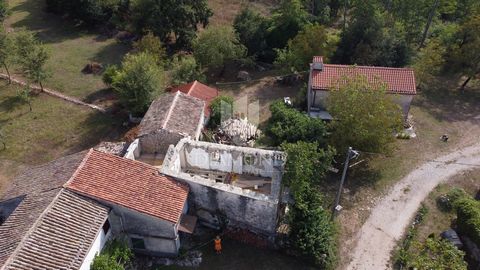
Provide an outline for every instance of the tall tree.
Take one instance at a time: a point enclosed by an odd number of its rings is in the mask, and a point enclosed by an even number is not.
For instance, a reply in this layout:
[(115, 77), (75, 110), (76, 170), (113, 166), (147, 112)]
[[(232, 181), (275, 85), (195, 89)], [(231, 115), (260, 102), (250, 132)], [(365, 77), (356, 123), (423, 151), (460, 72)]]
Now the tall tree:
[(305, 9), (303, 3), (299, 0), (281, 0), (279, 6), (273, 13), (271, 17), (272, 22), (267, 40), (269, 47), (274, 48), (284, 48), (289, 40), (296, 36), (297, 34), (305, 25), (309, 23), (309, 14)]
[(49, 54), (46, 48), (32, 33), (26, 32), (22, 32), (17, 35), (15, 39), (16, 45), (16, 61), (24, 75), (33, 83), (38, 83), (43, 91), (43, 81), (48, 78), (50, 74), (46, 68), (46, 64), (49, 58)]
[(156, 58), (156, 60), (159, 65), (163, 65), (167, 57), (167, 54), (165, 49), (162, 43), (159, 38), (153, 35), (153, 33), (149, 32), (145, 35), (139, 40), (133, 43), (133, 47), (134, 51), (138, 53), (145, 52)]
[(308, 69), (308, 65), (312, 60), (313, 56), (317, 55), (321, 55), (325, 58), (329, 58), (335, 49), (336, 45), (336, 41), (331, 37), (323, 26), (319, 25), (307, 25), (303, 30), (299, 32), (297, 36), (296, 36), (288, 42), (287, 48), (277, 50), (277, 57), (275, 64), (279, 67), (288, 69), (292, 71), (303, 71)]
[(147, 53), (141, 52), (143, 53), (127, 55), (123, 61), (121, 67), (113, 77), (112, 88), (119, 94), (120, 100), (126, 108), (127, 108), (135, 115), (141, 115), (146, 111), (153, 100), (163, 88), (164, 84), (164, 73), (162, 68), (158, 66), (154, 57)]
[(268, 46), (266, 42), (267, 31), (269, 23), (268, 19), (263, 16), (259, 13), (255, 11), (250, 8), (245, 8), (236, 16), (233, 25), (235, 29), (239, 36), (239, 39), (242, 44), (246, 46), (249, 56), (263, 57)]
[(197, 80), (203, 82), (207, 79), (206, 78), (202, 71), (201, 65), (198, 65), (194, 57), (190, 55), (186, 56), (178, 56), (173, 58), (172, 65), (172, 84), (177, 85), (187, 83)]
[(175, 0), (139, 0), (133, 2), (132, 14), (133, 24), (138, 31), (141, 32), (150, 30), (163, 41), (165, 42), (173, 35), (176, 41), (176, 45), (182, 48), (189, 48), (197, 30), (198, 25), (205, 27), (208, 23), (209, 17), (213, 14), (209, 7), (206, 0), (185, 0), (181, 1)]
[(398, 130), (402, 128), (402, 120), (400, 107), (392, 101), (392, 97), (386, 93), (386, 85), (383, 83), (372, 83), (368, 81), (366, 77), (360, 76), (354, 77), (346, 77), (339, 79), (337, 85), (332, 88), (327, 99), (327, 109), (332, 115), (334, 119), (331, 125), (332, 129), (332, 133), (333, 143), (339, 152), (343, 152), (350, 146), (364, 151), (379, 152), (384, 152), (389, 150), (389, 143), (394, 140), (393, 131)]
[(199, 34), (199, 36), (193, 41), (193, 49), (195, 58), (203, 67), (222, 68), (222, 74), (225, 63), (230, 60), (243, 58), (246, 54), (246, 48), (241, 44), (237, 35), (232, 27), (228, 26), (209, 26)]
[(15, 44), (9, 35), (5, 32), (3, 26), (0, 30), (0, 64), (5, 70), (8, 76), (9, 83), (11, 83), (10, 65), (14, 62), (15, 46)]

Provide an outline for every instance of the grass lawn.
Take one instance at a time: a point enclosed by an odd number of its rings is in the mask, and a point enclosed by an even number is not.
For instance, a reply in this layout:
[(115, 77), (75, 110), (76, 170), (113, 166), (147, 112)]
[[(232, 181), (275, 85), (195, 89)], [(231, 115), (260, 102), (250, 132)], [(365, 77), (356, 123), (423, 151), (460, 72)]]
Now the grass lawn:
[(100, 90), (105, 87), (100, 76), (82, 74), (81, 71), (89, 62), (94, 61), (107, 65), (121, 62), (123, 55), (130, 49), (125, 45), (119, 44), (114, 39), (110, 39), (93, 31), (88, 31), (75, 26), (65, 18), (65, 20), (55, 15), (45, 13), (45, 0), (10, 0), (9, 3), (11, 14), (6, 21), (6, 26), (16, 29), (24, 29), (36, 32), (38, 36), (47, 46), (51, 53), (51, 57), (47, 65), (53, 76), (45, 82), (45, 86), (75, 97), (84, 98), (91, 94)]
[(157, 270), (187, 270), (191, 269), (206, 270), (220, 269), (237, 270), (259, 269), (266, 270), (288, 270), (292, 269), (303, 270), (313, 270), (313, 267), (306, 266), (305, 262), (296, 259), (269, 249), (260, 249), (234, 241), (225, 238), (222, 242), (222, 254), (216, 254), (213, 249), (213, 245), (208, 245), (202, 248), (201, 251), (203, 253), (201, 266), (197, 268), (186, 267), (168, 266), (158, 267)]
[(267, 16), (277, 3), (277, 1), (271, 0), (212, 0), (208, 0), (208, 4), (214, 13), (210, 20), (210, 24), (217, 25), (232, 24), (236, 15), (245, 7), (249, 7), (256, 11)]
[(32, 96), (32, 112), (29, 111), (29, 106), (20, 102), (16, 96), (17, 88), (14, 86), (6, 85), (4, 81), (0, 81), (0, 129), (3, 135), (2, 141), (6, 142), (6, 149), (0, 150), (0, 193), (13, 175), (23, 165), (33, 165), (43, 163), (70, 153), (76, 152), (92, 146), (105, 139), (111, 139), (118, 136), (117, 131), (121, 125), (109, 115), (102, 114), (91, 109), (68, 103), (62, 100), (45, 95)]

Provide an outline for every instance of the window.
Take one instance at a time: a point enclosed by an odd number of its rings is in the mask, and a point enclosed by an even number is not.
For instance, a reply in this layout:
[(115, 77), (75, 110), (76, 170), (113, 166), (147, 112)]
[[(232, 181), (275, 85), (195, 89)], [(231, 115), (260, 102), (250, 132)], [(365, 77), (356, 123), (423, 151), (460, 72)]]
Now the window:
[(210, 158), (211, 156), (211, 161), (221, 162), (220, 161), (220, 153), (219, 151), (215, 151), (211, 153)]
[(144, 249), (142, 250), (146, 249), (145, 246), (144, 239), (140, 238), (138, 238), (132, 237), (131, 240), (133, 249)]
[(103, 225), (102, 228), (105, 235), (109, 232), (110, 228), (110, 224), (108, 218)]
[(255, 156), (254, 156), (250, 154), (246, 154), (243, 158), (243, 164), (246, 165), (253, 165), (255, 161)]

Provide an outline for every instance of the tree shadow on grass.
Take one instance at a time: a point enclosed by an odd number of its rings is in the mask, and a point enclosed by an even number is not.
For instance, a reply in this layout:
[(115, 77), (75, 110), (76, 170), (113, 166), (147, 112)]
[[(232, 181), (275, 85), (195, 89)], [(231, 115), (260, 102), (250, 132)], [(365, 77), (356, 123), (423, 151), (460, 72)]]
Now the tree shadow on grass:
[(421, 94), (414, 99), (413, 104), (423, 108), (433, 116), (440, 121), (454, 122), (457, 121), (476, 121), (480, 122), (480, 92), (478, 88), (470, 88), (463, 91), (458, 90), (458, 81), (454, 78), (442, 78), (431, 82), (428, 86), (421, 90)]
[(123, 59), (123, 58), (131, 49), (131, 47), (127, 45), (117, 42), (113, 42), (106, 46), (102, 47), (102, 49), (95, 54), (95, 56), (88, 60), (101, 63), (105, 68), (109, 65), (119, 65)]

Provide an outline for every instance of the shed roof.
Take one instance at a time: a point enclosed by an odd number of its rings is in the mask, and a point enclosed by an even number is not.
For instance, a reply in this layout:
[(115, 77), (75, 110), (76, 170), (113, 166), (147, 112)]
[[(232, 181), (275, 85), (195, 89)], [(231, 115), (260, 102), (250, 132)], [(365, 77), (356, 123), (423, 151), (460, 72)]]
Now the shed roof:
[(63, 184), (67, 182), (81, 162), (86, 153), (85, 151), (61, 158), (46, 164), (27, 169), (15, 178), (7, 189), (6, 194), (1, 200), (0, 207), (1, 211), (7, 203), (16, 200), (18, 204), (14, 210), (0, 227), (0, 267), (5, 264), (6, 260), (10, 257), (12, 253), (26, 236), (29, 231), (45, 210), (52, 202), (60, 190)]
[(197, 98), (185, 94), (179, 91), (173, 94), (168, 93), (163, 95), (154, 101), (153, 101), (139, 126), (139, 136), (151, 134), (163, 129), (187, 136), (196, 137), (199, 124), (202, 123), (203, 113), (205, 102)]
[(33, 229), (24, 240), (7, 263), (4, 269), (14, 269), (18, 270), (37, 269), (53, 270), (62, 269), (79, 269), (108, 216), (109, 209), (91, 200), (64, 189), (62, 189), (52, 204), (48, 207), (46, 211), (36, 223)]
[(72, 178), (64, 187), (89, 197), (123, 206), (145, 214), (175, 223), (179, 221), (187, 198), (189, 189), (187, 185), (181, 183), (168, 176), (160, 174), (155, 167), (144, 163), (97, 151), (92, 149), (86, 156), (84, 160)]
[[(321, 90), (328, 90), (338, 82), (338, 80), (345, 76), (350, 76), (361, 75), (366, 77), (371, 82), (382, 82), (386, 84), (388, 93), (397, 94), (416, 95), (416, 86), (414, 72), (411, 68), (406, 68), (376, 67), (374, 66), (355, 66), (345, 65), (323, 64), (323, 70), (314, 69), (311, 74), (312, 78), (312, 89)], [(313, 63), (323, 63), (323, 57), (319, 56), (315, 56), (313, 59)]]
[(205, 115), (209, 116), (210, 112), (210, 104), (213, 99), (219, 95), (218, 89), (208, 86), (196, 80), (195, 81), (187, 84), (180, 85), (172, 89), (172, 92), (176, 92), (179, 91), (202, 100), (205, 101)]

